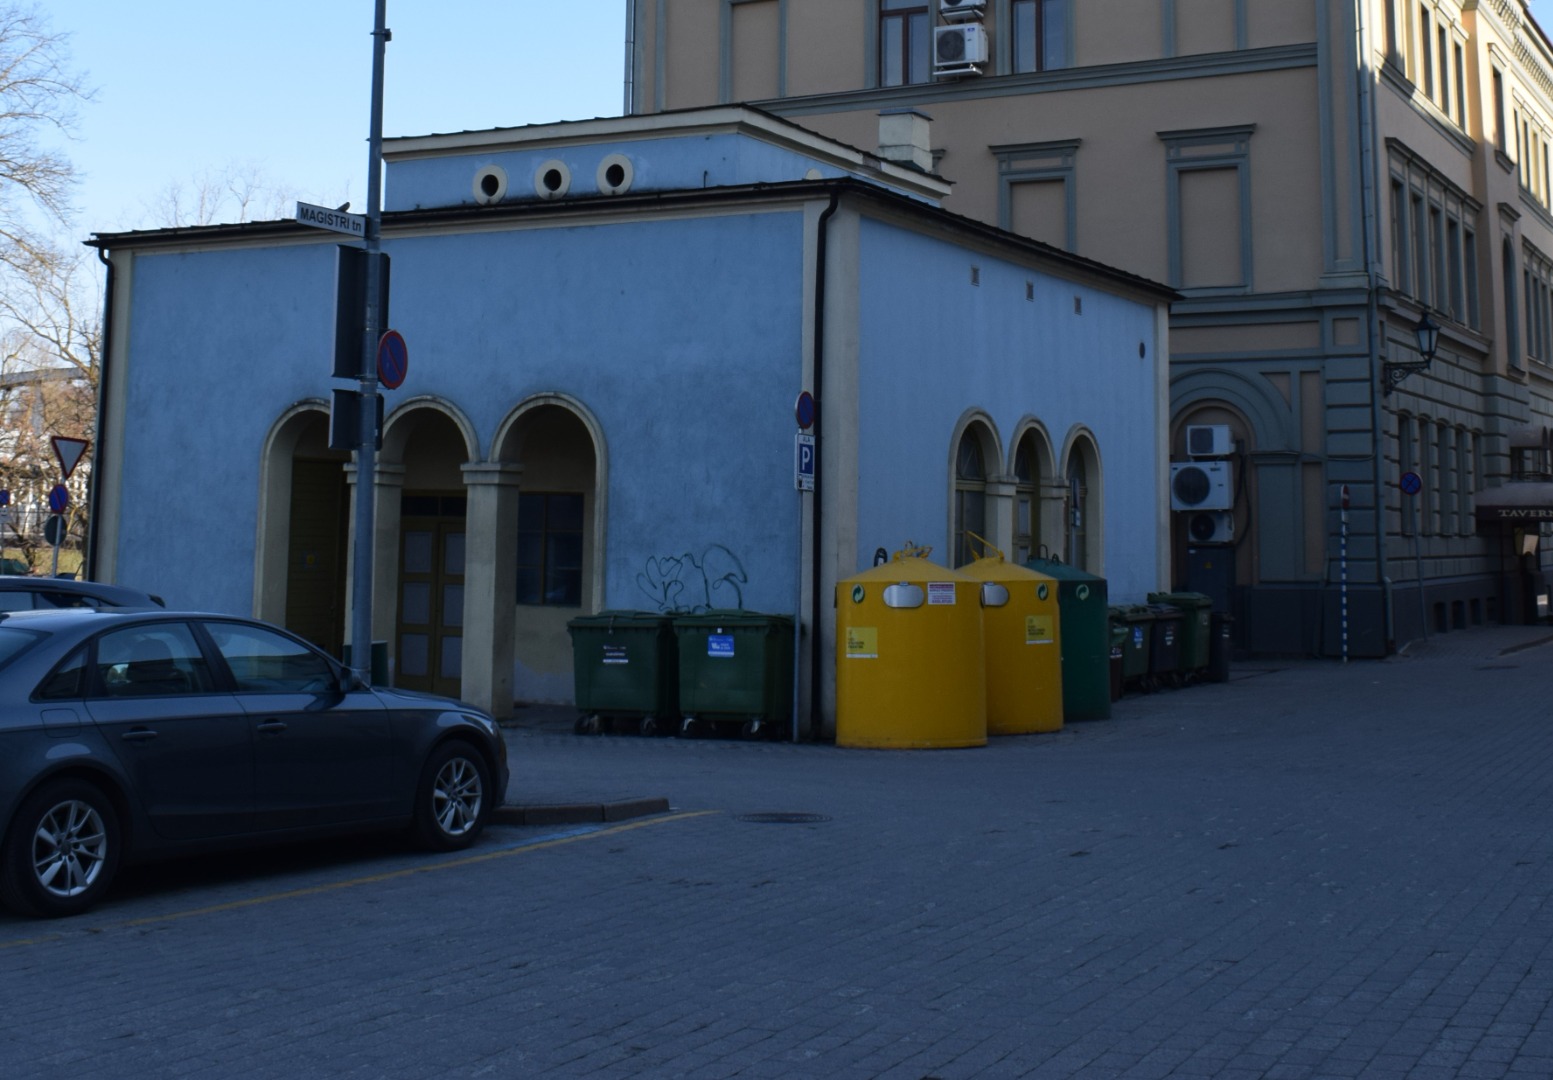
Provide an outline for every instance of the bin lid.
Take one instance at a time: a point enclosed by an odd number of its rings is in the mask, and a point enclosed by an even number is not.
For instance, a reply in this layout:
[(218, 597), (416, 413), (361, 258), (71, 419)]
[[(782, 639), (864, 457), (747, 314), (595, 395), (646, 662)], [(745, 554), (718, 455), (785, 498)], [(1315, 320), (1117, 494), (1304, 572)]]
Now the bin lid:
[(667, 613), (624, 610), (606, 610), (593, 615), (575, 617), (566, 624), (569, 631), (586, 628), (613, 628), (617, 627), (656, 628), (671, 625), (673, 617)]
[(1055, 580), (1051, 575), (1038, 572), (1025, 566), (1007, 562), (1000, 554), (988, 556), (978, 556), (969, 564), (958, 568), (958, 572), (981, 581), (1026, 581)]
[(675, 628), (732, 627), (771, 627), (791, 625), (794, 619), (790, 615), (762, 613), (740, 609), (714, 609), (702, 612), (675, 615), (673, 621)]
[(1212, 598), (1206, 594), (1194, 592), (1152, 592), (1147, 595), (1147, 599), (1150, 604), (1169, 604), (1181, 608), (1208, 608), (1212, 606)]
[(1111, 605), (1108, 609), (1111, 619), (1129, 622), (1140, 622), (1152, 620), (1156, 617), (1152, 608), (1147, 605)]
[(1053, 559), (1030, 559), (1024, 565), (1032, 570), (1059, 580), (1091, 582), (1106, 580), (1101, 577)]

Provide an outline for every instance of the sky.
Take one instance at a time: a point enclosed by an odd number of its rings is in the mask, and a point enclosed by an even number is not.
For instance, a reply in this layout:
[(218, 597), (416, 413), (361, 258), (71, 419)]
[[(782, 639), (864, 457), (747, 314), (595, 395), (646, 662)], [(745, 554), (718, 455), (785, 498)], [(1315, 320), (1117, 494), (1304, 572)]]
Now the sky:
[[(72, 61), (95, 90), (94, 100), (81, 106), (75, 140), (60, 145), (82, 175), (70, 232), (77, 236), (167, 224), (166, 193), (173, 184), (191, 191), (201, 176), (232, 170), (257, 176), (270, 192), (333, 207), (349, 198), (356, 212), (365, 209), (374, 0), (157, 1), (145, 5), (116, 0), (49, 0), (41, 6), (54, 30), (66, 34)], [(387, 24), (393, 33), (385, 64), (384, 135), (415, 135), (617, 115), (623, 110), (625, 0), (387, 0)], [(1553, 34), (1553, 0), (1532, 0), (1533, 14)]]
[[(261, 0), (257, 2), (166, 0), (138, 4), (115, 0), (48, 0), (40, 5), (53, 31), (67, 35), (70, 60), (96, 94), (79, 108), (75, 139), (56, 143), (81, 174), (70, 232), (76, 236), (163, 225), (169, 185), (194, 186), (200, 176), (232, 169), (257, 174), (269, 190), (332, 207), (350, 198), (353, 211), (364, 212), (371, 99), (373, 0)], [(616, 115), (623, 111), (626, 0), (388, 0), (383, 127), (385, 138)]]

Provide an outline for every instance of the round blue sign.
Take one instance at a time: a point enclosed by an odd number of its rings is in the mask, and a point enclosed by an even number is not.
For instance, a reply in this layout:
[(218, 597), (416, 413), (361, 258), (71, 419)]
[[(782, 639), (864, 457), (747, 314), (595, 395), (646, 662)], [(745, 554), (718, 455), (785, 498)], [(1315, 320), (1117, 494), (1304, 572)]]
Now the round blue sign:
[(10, 505), (11, 497), (8, 489), (0, 489), (0, 507), (6, 507)]
[(408, 366), (407, 344), (401, 334), (390, 329), (381, 336), (377, 356), (377, 363), (379, 382), (387, 389), (398, 389), (406, 377)]
[(1420, 476), (1414, 471), (1405, 471), (1399, 479), (1399, 486), (1403, 493), (1410, 495), (1416, 495), (1421, 491), (1422, 483)]
[(815, 420), (816, 408), (813, 396), (807, 391), (802, 391), (798, 397), (795, 407), (795, 416), (800, 429), (807, 430), (812, 427)]
[(69, 491), (64, 485), (55, 485), (50, 490), (48, 496), (48, 503), (51, 510), (55, 513), (63, 513), (69, 504)]

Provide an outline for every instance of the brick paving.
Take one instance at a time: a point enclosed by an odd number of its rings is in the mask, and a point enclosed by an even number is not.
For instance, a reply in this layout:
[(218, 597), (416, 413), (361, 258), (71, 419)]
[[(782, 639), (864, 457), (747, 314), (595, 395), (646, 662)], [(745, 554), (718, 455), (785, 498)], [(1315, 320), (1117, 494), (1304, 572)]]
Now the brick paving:
[[(1553, 719), (1546, 704), (1553, 652), (1549, 628), (1495, 628), (1446, 634), (1384, 662), (1238, 664), (1231, 682), (1124, 699), (1112, 720), (1077, 724), (1051, 735), (995, 739), (987, 749), (931, 752), (849, 751), (826, 746), (572, 735), (567, 714), (532, 709), (511, 732), (515, 802), (581, 803), (667, 796), (671, 813), (608, 825), (497, 827), (469, 855), (427, 858), (375, 840), (211, 860), (135, 874), (106, 906), (84, 918), (48, 924), (0, 917), (0, 1075), (8, 1077), (508, 1077), (1271, 1078), (1553, 1077), (1553, 838)], [(761, 812), (818, 815), (801, 825), (741, 820)]]

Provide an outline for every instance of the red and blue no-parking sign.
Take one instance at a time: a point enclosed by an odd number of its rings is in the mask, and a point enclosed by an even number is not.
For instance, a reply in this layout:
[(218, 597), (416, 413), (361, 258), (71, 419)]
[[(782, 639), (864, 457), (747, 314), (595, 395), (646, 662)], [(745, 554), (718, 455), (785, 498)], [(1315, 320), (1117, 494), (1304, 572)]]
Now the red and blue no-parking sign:
[(377, 365), (379, 382), (387, 389), (396, 389), (401, 386), (407, 374), (408, 366), (408, 356), (407, 345), (402, 335), (395, 330), (388, 330), (381, 336), (377, 354)]
[(69, 491), (62, 483), (51, 487), (48, 496), (48, 504), (53, 513), (63, 513), (69, 505)]

